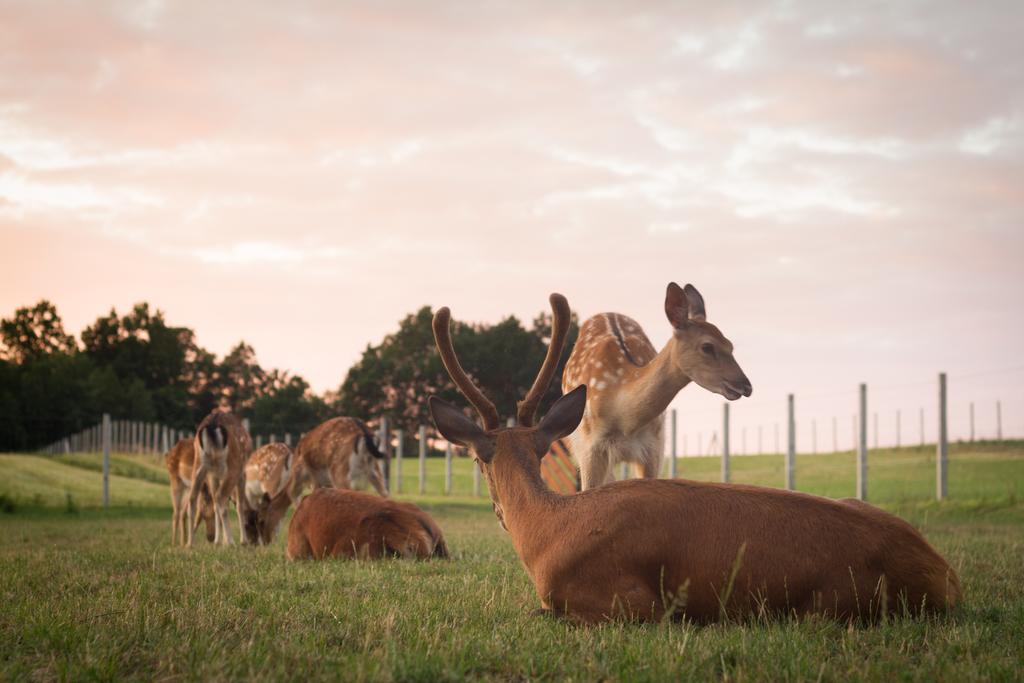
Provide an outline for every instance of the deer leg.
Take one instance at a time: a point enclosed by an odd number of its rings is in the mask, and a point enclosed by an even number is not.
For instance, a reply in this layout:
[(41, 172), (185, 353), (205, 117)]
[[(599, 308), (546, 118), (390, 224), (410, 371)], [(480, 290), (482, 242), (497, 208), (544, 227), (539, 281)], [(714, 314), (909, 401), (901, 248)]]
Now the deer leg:
[(314, 488), (334, 488), (336, 485), (341, 488), (346, 488), (333, 480), (330, 474), (327, 470), (316, 470), (313, 472)]
[(608, 481), (612, 480), (609, 464), (609, 457), (607, 452), (602, 450), (592, 450), (587, 457), (580, 464), (581, 488), (584, 490), (600, 486)]
[[(187, 528), (188, 532), (187, 547), (193, 547), (194, 541), (194, 523), (197, 518), (198, 497), (206, 477), (207, 472), (205, 467), (201, 465), (194, 471), (191, 487), (189, 491), (188, 520)], [(185, 530), (182, 530), (183, 535)]]
[(231, 535), (228, 512), (228, 491), (225, 489), (227, 485), (226, 479), (219, 488), (216, 503), (221, 522), (221, 543), (226, 546), (230, 546), (234, 543)]
[(389, 493), (386, 487), (382, 473), (375, 463), (370, 470), (369, 480), (371, 484), (382, 497), (388, 497)]
[(172, 546), (177, 544), (178, 532), (180, 525), (181, 512), (183, 511), (181, 506), (182, 500), (182, 491), (180, 485), (171, 487), (172, 517)]
[(244, 476), (236, 487), (236, 509), (240, 535), (240, 544), (245, 545), (258, 542), (255, 538), (250, 541), (246, 533), (244, 518), (248, 511), (248, 500), (245, 494)]

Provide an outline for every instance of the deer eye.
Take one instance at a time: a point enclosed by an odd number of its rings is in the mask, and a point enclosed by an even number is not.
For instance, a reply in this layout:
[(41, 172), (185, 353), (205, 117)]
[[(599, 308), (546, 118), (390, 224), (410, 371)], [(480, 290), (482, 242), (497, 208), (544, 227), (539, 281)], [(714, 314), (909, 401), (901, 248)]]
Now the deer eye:
[(701, 345), (701, 349), (702, 353), (710, 357), (715, 357), (716, 351), (714, 345), (706, 342)]

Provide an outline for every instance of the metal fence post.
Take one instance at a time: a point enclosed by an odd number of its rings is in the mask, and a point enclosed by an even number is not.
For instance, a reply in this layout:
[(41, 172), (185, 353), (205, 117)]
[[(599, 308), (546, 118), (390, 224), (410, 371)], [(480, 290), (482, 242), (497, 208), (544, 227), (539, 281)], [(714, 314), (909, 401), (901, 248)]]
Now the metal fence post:
[(970, 436), (969, 440), (972, 444), (975, 440), (975, 418), (974, 403), (972, 400), (969, 405), (970, 427)]
[(794, 394), (790, 393), (787, 399), (787, 447), (785, 461), (785, 475), (786, 479), (785, 484), (787, 490), (795, 490), (795, 456), (796, 446)]
[(723, 482), (729, 482), (730, 475), (729, 450), (729, 437), (730, 433), (729, 416), (729, 403), (723, 403), (723, 432), (722, 449), (721, 472), (721, 478)]
[(103, 476), (103, 505), (105, 508), (109, 506), (109, 464), (112, 436), (110, 414), (104, 413), (102, 417), (103, 466), (102, 474)]
[(867, 384), (862, 382), (859, 386), (859, 412), (860, 416), (859, 425), (860, 429), (858, 445), (857, 460), (856, 491), (856, 497), (861, 501), (867, 500), (867, 418)]
[(1001, 406), (1001, 401), (997, 400), (996, 405), (996, 416), (997, 430), (996, 434), (997, 440), (1001, 442), (1003, 437), (1002, 434)]
[(939, 373), (939, 405), (936, 467), (937, 465), (936, 480), (936, 494), (938, 501), (947, 498), (947, 476), (948, 454), (947, 427), (947, 382), (946, 373)]
[(380, 441), (383, 448), (384, 459), (382, 465), (384, 482), (386, 490), (390, 490), (391, 481), (390, 480), (390, 462), (391, 458), (390, 435), (388, 420), (387, 416), (382, 416), (380, 422)]
[(404, 431), (398, 428), (395, 432), (396, 441), (395, 456), (395, 464), (394, 493), (401, 493), (402, 473), (402, 463), (404, 455)]
[(427, 451), (426, 428), (424, 425), (420, 425), (418, 431), (419, 442), (418, 447), (419, 448), (418, 455), (418, 490), (420, 494), (425, 494), (426, 476), (426, 455)]

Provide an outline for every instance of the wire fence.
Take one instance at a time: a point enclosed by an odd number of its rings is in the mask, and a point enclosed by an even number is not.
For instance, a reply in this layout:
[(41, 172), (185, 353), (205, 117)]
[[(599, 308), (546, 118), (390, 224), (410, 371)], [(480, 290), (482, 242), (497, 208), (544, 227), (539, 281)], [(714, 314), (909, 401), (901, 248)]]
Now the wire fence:
[[(805, 439), (798, 439), (797, 406), (821, 400), (825, 395), (785, 396), (785, 417), (765, 429), (765, 425), (736, 424), (735, 412), (742, 416), (742, 404), (722, 404), (716, 426), (688, 431), (679, 430), (680, 416), (691, 423), (708, 425), (710, 411), (680, 413), (675, 409), (668, 410), (663, 478), (682, 476), (733, 481), (734, 456), (771, 455), (782, 458), (778, 479), (757, 482), (796, 490), (799, 471), (805, 483), (810, 470), (823, 468), (802, 456), (845, 453), (852, 457), (849, 471), (842, 475), (855, 481), (853, 495), (868, 500), (869, 453), (883, 448), (934, 446), (934, 497), (941, 500), (949, 495), (948, 381), (944, 372), (935, 383), (933, 433), (926, 433), (925, 408), (919, 409), (916, 439), (904, 438), (905, 411), (896, 409), (894, 437), (880, 446), (878, 411), (869, 412), (870, 386), (862, 383), (856, 390), (848, 440), (842, 435), (838, 415), (824, 421), (814, 417), (804, 421)], [(466, 458), (463, 466), (464, 449), (451, 447), (431, 426), (422, 425), (411, 434), (389, 429), (387, 417), (378, 419), (378, 432), (385, 458), (381, 465), (390, 490), (399, 494), (484, 496), (479, 470)], [(181, 438), (191, 438), (195, 433), (155, 423), (111, 419), (105, 415), (104, 422), (58, 440), (40, 451), (47, 454), (103, 453), (105, 464), (111, 452), (161, 456)], [(254, 448), (279, 441), (294, 447), (302, 436), (302, 431), (254, 435)], [(551, 469), (550, 485), (573, 478), (571, 461), (561, 451), (561, 470)], [(991, 441), (1003, 441), (1002, 402), (995, 400), (995, 427), (986, 431)], [(695, 455), (719, 458), (718, 477), (713, 477), (706, 464), (697, 468), (691, 461)], [(977, 436), (975, 403), (969, 403), (967, 443), (973, 442)], [(632, 476), (632, 469), (624, 465), (614, 475), (620, 479)], [(849, 396), (849, 392), (833, 392), (829, 396)], [(252, 433), (252, 425), (244, 419), (245, 428)], [(886, 388), (909, 386), (908, 382)]]

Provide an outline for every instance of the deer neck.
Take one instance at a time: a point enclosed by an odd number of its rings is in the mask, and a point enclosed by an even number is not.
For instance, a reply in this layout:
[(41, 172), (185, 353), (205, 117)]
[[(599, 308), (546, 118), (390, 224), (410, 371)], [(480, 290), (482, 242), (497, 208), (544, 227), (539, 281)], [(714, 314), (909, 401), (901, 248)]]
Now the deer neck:
[(278, 494), (271, 498), (266, 513), (267, 524), (272, 528), (276, 528), (287, 512), (293, 501), (293, 498), (287, 486), (283, 487)]
[(616, 411), (620, 416), (620, 423), (623, 433), (630, 434), (647, 424), (662, 414), (679, 391), (690, 382), (691, 378), (680, 370), (674, 360), (674, 340), (670, 339), (666, 345), (650, 363), (634, 369), (627, 374), (616, 399)]
[[(553, 521), (555, 517), (552, 513), (558, 508), (564, 497), (551, 491), (541, 478), (539, 464), (517, 462), (516, 457), (508, 457), (492, 465), (493, 480), (502, 510), (502, 516), (514, 546), (524, 563), (529, 566), (533, 558), (546, 547), (549, 537), (545, 530)], [(522, 457), (535, 457), (529, 454)]]

